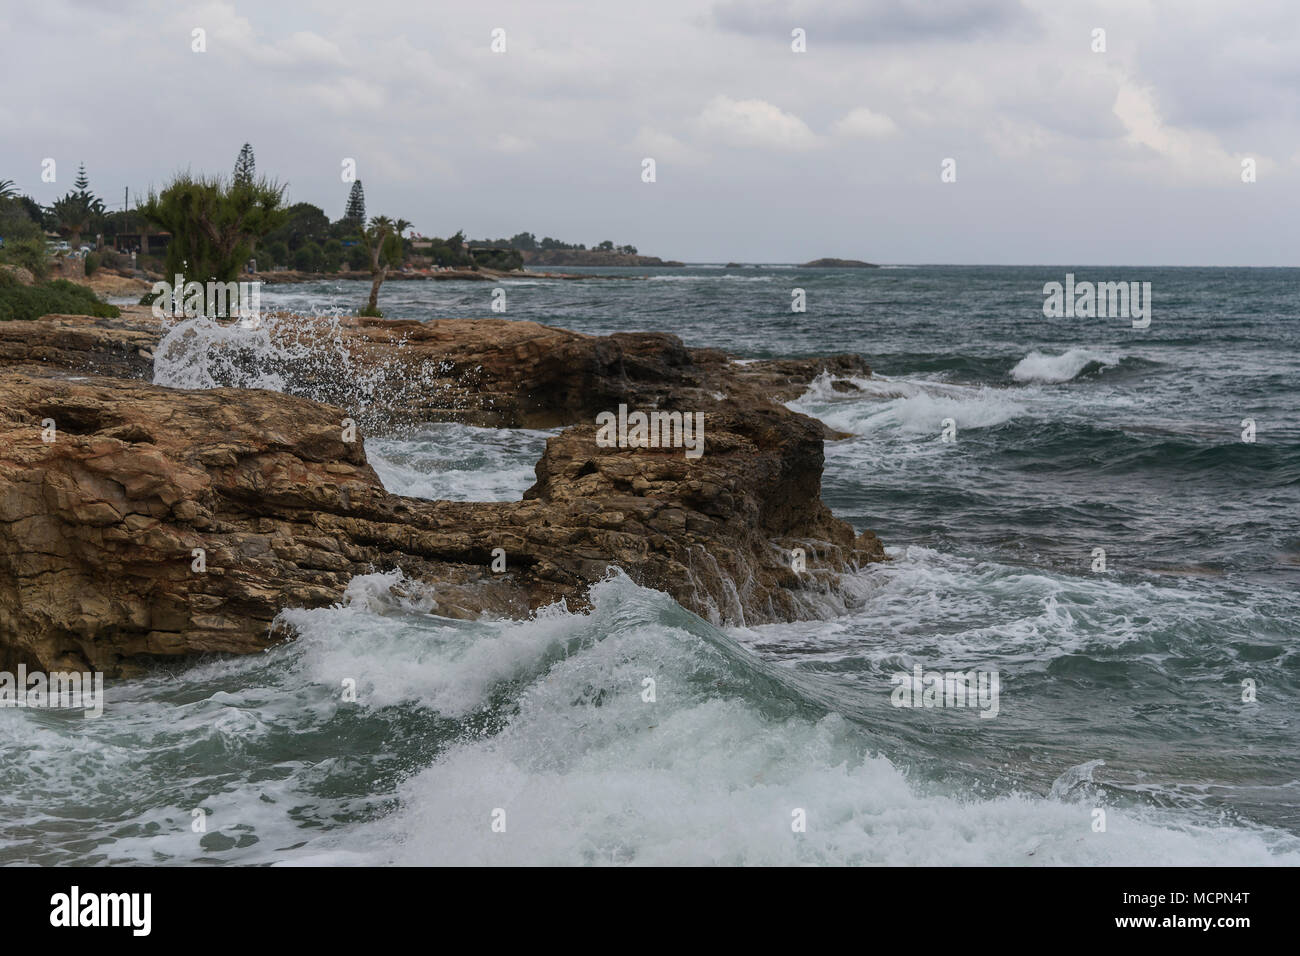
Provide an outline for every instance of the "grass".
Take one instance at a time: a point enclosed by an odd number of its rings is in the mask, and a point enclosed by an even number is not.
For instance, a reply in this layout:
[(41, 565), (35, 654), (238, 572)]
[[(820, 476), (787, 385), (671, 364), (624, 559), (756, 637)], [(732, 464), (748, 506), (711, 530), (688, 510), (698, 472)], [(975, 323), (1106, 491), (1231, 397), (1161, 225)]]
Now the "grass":
[(8, 273), (0, 272), (0, 321), (35, 319), (48, 314), (70, 314), (103, 317), (118, 317), (121, 310), (100, 300), (91, 289), (62, 279), (25, 286)]

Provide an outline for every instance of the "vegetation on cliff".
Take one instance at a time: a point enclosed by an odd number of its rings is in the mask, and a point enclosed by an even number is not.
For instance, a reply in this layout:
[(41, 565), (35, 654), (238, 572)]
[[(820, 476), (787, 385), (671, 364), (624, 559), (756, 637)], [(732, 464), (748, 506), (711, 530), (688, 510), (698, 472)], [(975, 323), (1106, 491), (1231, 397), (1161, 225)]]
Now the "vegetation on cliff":
[(54, 314), (84, 315), (102, 317), (118, 317), (121, 313), (117, 308), (100, 301), (91, 289), (62, 279), (25, 286), (7, 270), (0, 270), (0, 321), (33, 320), (45, 315)]

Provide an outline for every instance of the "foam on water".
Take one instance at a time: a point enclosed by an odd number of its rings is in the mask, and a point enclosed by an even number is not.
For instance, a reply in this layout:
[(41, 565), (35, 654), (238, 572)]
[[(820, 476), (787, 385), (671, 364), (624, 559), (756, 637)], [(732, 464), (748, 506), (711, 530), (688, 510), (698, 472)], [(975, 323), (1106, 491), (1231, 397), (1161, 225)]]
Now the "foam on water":
[[(1300, 862), (1300, 841), (1278, 831), (1219, 823), (1199, 815), (1136, 803), (1108, 806), (1108, 832), (1089, 830), (1095, 794), (1051, 798), (1014, 790), (991, 796), (911, 777), (869, 728), (827, 706), (839, 691), (823, 679), (766, 662), (725, 633), (619, 574), (593, 589), (589, 614), (551, 608), (524, 622), (448, 620), (427, 612), (437, 595), (392, 573), (357, 578), (340, 607), (283, 614), (299, 638), (259, 657), (213, 663), (126, 685), (100, 720), (50, 727), (48, 715), (0, 711), (0, 741), (23, 750), (26, 788), (40, 785), (44, 810), (16, 805), (13, 780), (1, 779), (7, 839), (0, 859), (82, 862), (523, 863), (580, 864), (730, 863), (1257, 864)], [(206, 809), (208, 834), (193, 834), (191, 807)], [(795, 810), (807, 813), (807, 833), (790, 830)], [(342, 681), (354, 681), (356, 703), (342, 699)], [(505, 810), (506, 832), (491, 829), (496, 809)], [(654, 702), (643, 699), (646, 678), (654, 679)]]
[(745, 276), (730, 274), (716, 276), (674, 275), (654, 275), (647, 279), (652, 282), (713, 282), (728, 281), (751, 282), (771, 282), (774, 277), (765, 275), (753, 276)]
[[(595, 588), (590, 618), (550, 617), (531, 641), (503, 627), (485, 661), (469, 664), (475, 676), (489, 671), (517, 686), (508, 723), (490, 738), (462, 740), (399, 788), (400, 810), (364, 830), (383, 844), (375, 859), (403, 863), (680, 864), (889, 863), (935, 864), (1268, 863), (1300, 861), (1300, 842), (1273, 832), (1223, 828), (1142, 807), (1111, 808), (1107, 834), (1091, 833), (1089, 804), (1017, 793), (981, 800), (918, 786), (874, 748), (859, 726), (811, 701), (793, 679), (739, 649), (725, 634), (620, 576)], [(465, 713), (466, 659), (461, 655), (425, 699), (433, 708)], [(792, 812), (802, 809), (808, 817), (808, 833), (792, 833)], [(645, 678), (655, 679), (655, 703), (642, 699)], [(493, 812), (505, 811), (506, 832), (492, 831)]]
[(1119, 354), (1074, 347), (1061, 355), (1051, 356), (1038, 351), (1031, 352), (1010, 371), (1011, 377), (1020, 382), (1062, 383), (1073, 380), (1085, 370), (1118, 365), (1122, 358)]
[(423, 426), (397, 437), (366, 438), (365, 443), (367, 458), (388, 491), (400, 495), (430, 499), (477, 501), (517, 501), (536, 480), (535, 466), (545, 450), (546, 439), (557, 432), (544, 430), (479, 428), (458, 423), (440, 423)]
[(959, 430), (991, 427), (1026, 414), (1027, 409), (1010, 390), (981, 386), (967, 386), (919, 380), (895, 379), (882, 376), (848, 379), (855, 387), (854, 392), (840, 392), (833, 388), (834, 378), (824, 371), (798, 399), (787, 403), (787, 407), (819, 419), (836, 429), (859, 435), (883, 432), (908, 436), (939, 436), (945, 419), (952, 418)]

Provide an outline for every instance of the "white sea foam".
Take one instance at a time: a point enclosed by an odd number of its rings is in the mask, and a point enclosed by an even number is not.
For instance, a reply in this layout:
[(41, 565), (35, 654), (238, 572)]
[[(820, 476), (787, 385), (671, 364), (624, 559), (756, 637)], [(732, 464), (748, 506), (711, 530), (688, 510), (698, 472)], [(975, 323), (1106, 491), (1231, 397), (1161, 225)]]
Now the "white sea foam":
[[(1162, 811), (1113, 808), (1106, 834), (1091, 833), (1087, 806), (1017, 793), (989, 799), (949, 796), (919, 790), (888, 758), (873, 753), (860, 728), (841, 716), (780, 712), (781, 686), (754, 657), (738, 657), (726, 638), (658, 596), (619, 577), (596, 588), (591, 618), (553, 618), (533, 641), (509, 641), (494, 648), (490, 661), (472, 665), (498, 674), (531, 674), (506, 727), (489, 739), (460, 743), (400, 788), (400, 811), (365, 830), (366, 839), (381, 841), (375, 859), (404, 863), (551, 864), (1087, 864), (1150, 863), (1173, 864), (1300, 862), (1295, 839), (1233, 827), (1214, 827)], [(436, 661), (438, 688), (466, 679), (464, 659)], [(566, 653), (536, 672), (545, 644), (564, 643)], [(792, 833), (792, 812), (807, 813), (807, 833)], [(647, 676), (657, 682), (654, 704), (641, 697)], [(496, 810), (505, 811), (506, 832), (492, 831)]]
[(400, 495), (429, 499), (477, 501), (517, 501), (536, 480), (535, 465), (544, 452), (546, 439), (556, 432), (543, 430), (478, 428), (457, 423), (437, 423), (407, 432), (400, 437), (367, 438), (365, 443), (367, 458), (388, 491)]
[(1113, 367), (1121, 361), (1121, 356), (1113, 353), (1095, 351), (1082, 348), (1073, 348), (1060, 355), (1048, 355), (1035, 350), (1023, 358), (1009, 373), (1016, 381), (1055, 384), (1070, 381), (1091, 366)]
[(926, 435), (939, 436), (944, 419), (951, 418), (959, 429), (990, 427), (1027, 414), (1027, 409), (1012, 392), (1004, 389), (965, 386), (919, 380), (893, 379), (880, 376), (847, 379), (855, 388), (846, 392), (833, 388), (835, 378), (823, 372), (799, 398), (786, 404), (792, 409), (819, 419), (833, 428), (859, 435), (890, 431), (917, 436)]
[[(765, 661), (670, 600), (617, 575), (593, 589), (589, 613), (549, 608), (527, 622), (453, 621), (426, 613), (427, 597), (392, 572), (355, 579), (345, 601), (336, 608), (285, 612), (299, 638), (264, 655), (195, 665), (178, 677), (134, 681), (100, 721), (48, 727), (17, 711), (0, 711), (0, 743), (21, 749), (28, 788), (39, 787), (43, 807), (85, 806), (114, 817), (116, 827), (87, 852), (79, 835), (6, 839), (0, 859), (22, 859), (27, 851), (111, 862), (281, 862), (334, 866), (378, 863), (553, 864), (1300, 864), (1300, 840), (1153, 806), (1108, 807), (1108, 832), (1092, 833), (1089, 802), (1075, 792), (1089, 773), (1062, 764), (1056, 797), (935, 790), (909, 775), (866, 726), (826, 709), (811, 678)], [(370, 726), (379, 755), (407, 763), (422, 739), (437, 736), (445, 743), (396, 783), (382, 783), (362, 761), (372, 747), (339, 742), (340, 728)], [(202, 768), (255, 754), (277, 771), (251, 777)], [(6, 823), (42, 829), (46, 810), (18, 814), (3, 797)], [(194, 805), (208, 811), (208, 836), (190, 830)], [(807, 833), (791, 832), (796, 809), (806, 813)], [(355, 681), (355, 703), (339, 694), (344, 678)], [(497, 809), (505, 811), (506, 832), (491, 829)], [(646, 677), (655, 680), (654, 702), (644, 699)]]
[(729, 281), (752, 282), (771, 282), (774, 277), (765, 275), (753, 276), (745, 276), (730, 274), (716, 276), (676, 275), (651, 275), (647, 281), (656, 282), (716, 282)]

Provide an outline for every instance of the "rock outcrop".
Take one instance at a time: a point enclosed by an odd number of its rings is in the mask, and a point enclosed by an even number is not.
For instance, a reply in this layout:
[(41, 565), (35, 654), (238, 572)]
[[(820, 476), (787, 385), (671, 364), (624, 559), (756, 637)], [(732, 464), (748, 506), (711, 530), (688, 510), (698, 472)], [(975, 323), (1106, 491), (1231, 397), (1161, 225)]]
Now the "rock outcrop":
[(802, 264), (802, 268), (880, 268), (877, 264), (859, 260), (836, 258), (821, 258)]
[[(243, 337), (257, 344), (241, 356), (229, 337), (211, 341), (189, 322), (162, 339), (165, 326), (145, 307), (124, 307), (120, 319), (49, 315), (37, 321), (0, 323), (0, 364), (43, 375), (53, 369), (153, 379), (155, 355), (169, 367), (219, 369), (205, 385), (242, 385), (274, 382), (281, 390), (340, 405), (375, 430), (416, 422), (456, 420), (481, 426), (546, 428), (588, 421), (619, 404), (701, 411), (721, 406), (762, 407), (795, 399), (822, 370), (841, 378), (870, 376), (870, 368), (858, 354), (741, 362), (716, 349), (687, 349), (677, 336), (663, 333), (621, 333), (593, 336), (530, 322), (495, 319), (450, 319), (425, 322), (360, 318), (330, 319), (269, 316), (263, 329)], [(223, 349), (231, 361), (211, 361)]]
[[(64, 316), (0, 324), (0, 665), (129, 673), (150, 660), (215, 652), (256, 652), (282, 636), (271, 626), (282, 609), (336, 603), (354, 575), (396, 569), (431, 588), (440, 614), (467, 617), (485, 613), (517, 616), (560, 599), (581, 607), (588, 587), (615, 566), (707, 617), (753, 623), (807, 617), (835, 600), (838, 574), (884, 556), (878, 540), (834, 518), (820, 499), (824, 430), (819, 423), (781, 407), (824, 368), (843, 376), (869, 373), (858, 357), (738, 364), (719, 351), (686, 349), (672, 336), (647, 334), (594, 337), (531, 324), (479, 319), (413, 324), (351, 320), (335, 330), (349, 342), (350, 374), (378, 362), (435, 362), (442, 379), (410, 417), (429, 419), (438, 412), (490, 424), (571, 426), (550, 440), (523, 501), (483, 503), (418, 500), (388, 494), (366, 461), (362, 433), (349, 442), (353, 408), (255, 388), (174, 389), (145, 382), (160, 329), (144, 309), (114, 320)], [(706, 453), (689, 459), (680, 448), (610, 448), (597, 445), (594, 415), (622, 404), (703, 413)], [(318, 369), (298, 384), (307, 391), (325, 381)], [(506, 570), (492, 571), (493, 551), (505, 552)], [(796, 570), (795, 548), (804, 550), (807, 570)]]
[(29, 286), (34, 284), (36, 280), (34, 274), (26, 268), (20, 266), (5, 264), (0, 264), (0, 273), (11, 277), (20, 285)]

